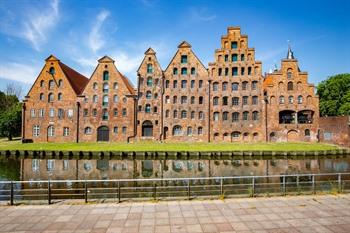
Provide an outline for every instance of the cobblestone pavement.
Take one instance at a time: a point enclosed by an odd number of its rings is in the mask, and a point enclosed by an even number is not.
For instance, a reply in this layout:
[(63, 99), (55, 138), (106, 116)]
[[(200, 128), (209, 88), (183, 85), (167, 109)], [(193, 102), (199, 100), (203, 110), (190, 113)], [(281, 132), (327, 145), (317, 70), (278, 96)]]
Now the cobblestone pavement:
[(72, 205), (66, 204), (43, 205), (0, 206), (0, 232), (78, 232), (157, 232), (161, 233), (174, 232), (306, 232), (350, 232), (350, 194), (339, 195), (278, 197), (264, 198), (246, 198), (219, 200), (211, 200), (173, 201), (153, 203), (149, 202), (141, 202), (114, 204), (76, 204)]

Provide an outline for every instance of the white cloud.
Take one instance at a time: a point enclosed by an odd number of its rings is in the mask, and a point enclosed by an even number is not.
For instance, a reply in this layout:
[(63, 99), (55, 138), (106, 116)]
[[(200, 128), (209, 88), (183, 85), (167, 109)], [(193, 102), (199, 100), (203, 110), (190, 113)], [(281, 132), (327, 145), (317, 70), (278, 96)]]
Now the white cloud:
[[(23, 39), (30, 43), (35, 50), (40, 51), (41, 46), (47, 41), (49, 32), (56, 24), (60, 16), (59, 7), (59, 0), (52, 0), (47, 10), (39, 9), (34, 9), (26, 8), (24, 11), (24, 15), (19, 14), (21, 13), (16, 13), (14, 18), (14, 13), (9, 10), (6, 12), (8, 16), (12, 16), (0, 23), (1, 27), (1, 31), (5, 34)], [(17, 22), (18, 19), (21, 22)]]
[(40, 66), (38, 65), (32, 65), (16, 63), (2, 63), (0, 66), (0, 78), (26, 83), (30, 84), (34, 82), (40, 71)]
[(104, 21), (108, 18), (110, 14), (108, 11), (104, 10), (103, 10), (97, 15), (96, 20), (96, 21), (92, 27), (88, 37), (88, 47), (95, 53), (104, 46), (105, 42), (102, 38), (100, 30), (103, 25)]
[(207, 9), (209, 8), (202, 7), (198, 7), (194, 8), (194, 7), (190, 9), (190, 14), (192, 19), (196, 21), (211, 21), (217, 18), (217, 15), (212, 13)]

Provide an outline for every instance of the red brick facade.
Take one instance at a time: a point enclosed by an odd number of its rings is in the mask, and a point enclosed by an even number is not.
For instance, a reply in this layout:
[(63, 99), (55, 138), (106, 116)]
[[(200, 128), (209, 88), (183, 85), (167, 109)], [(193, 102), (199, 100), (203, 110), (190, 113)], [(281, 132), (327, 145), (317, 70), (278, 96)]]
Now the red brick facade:
[(345, 146), (350, 147), (350, 116), (332, 116), (330, 117), (320, 117), (319, 122), (319, 127), (320, 129), (319, 133), (319, 137), (321, 142), (337, 144), (343, 146)]
[[(255, 60), (255, 49), (248, 47), (248, 36), (242, 35), (239, 27), (229, 27), (226, 35), (221, 37), (221, 48), (215, 50), (214, 61), (206, 68), (194, 53), (190, 44), (185, 41), (179, 44), (177, 51), (164, 71), (157, 60), (156, 53), (151, 47), (145, 52), (145, 56), (137, 72), (138, 77), (136, 90), (131, 84), (117, 69), (112, 59), (107, 56), (100, 59), (96, 68), (89, 80), (51, 56), (46, 60), (46, 64), (26, 97), (23, 118), (23, 139), (38, 142), (70, 142), (74, 141), (85, 142), (105, 141), (118, 142), (148, 140), (199, 142), (216, 141), (236, 142), (268, 141), (316, 141), (319, 121), (318, 98), (314, 93), (314, 85), (307, 83), (307, 73), (300, 71), (297, 61), (289, 48), (287, 59), (282, 60), (281, 69), (262, 76), (262, 63)], [(47, 86), (50, 81), (61, 80), (61, 85), (51, 83), (51, 89)], [(54, 74), (49, 74), (52, 66), (55, 70)], [(55, 99), (48, 101), (48, 94)], [(63, 97), (57, 101), (59, 93)], [(41, 110), (40, 117), (36, 115)]]

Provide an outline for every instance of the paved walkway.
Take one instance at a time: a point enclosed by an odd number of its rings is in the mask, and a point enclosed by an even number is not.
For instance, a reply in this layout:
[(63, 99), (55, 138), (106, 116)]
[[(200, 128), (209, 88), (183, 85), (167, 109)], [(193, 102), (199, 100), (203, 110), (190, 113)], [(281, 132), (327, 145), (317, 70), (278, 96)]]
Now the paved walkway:
[(174, 232), (306, 232), (350, 232), (350, 194), (346, 195), (304, 196), (285, 197), (228, 199), (224, 201), (216, 200), (212, 201), (208, 200), (202, 201), (174, 201), (154, 203), (148, 202), (136, 203), (72, 205), (63, 204), (28, 206), (0, 206), (0, 232), (78, 232), (110, 232), (114, 233), (123, 232), (157, 232), (161, 233)]

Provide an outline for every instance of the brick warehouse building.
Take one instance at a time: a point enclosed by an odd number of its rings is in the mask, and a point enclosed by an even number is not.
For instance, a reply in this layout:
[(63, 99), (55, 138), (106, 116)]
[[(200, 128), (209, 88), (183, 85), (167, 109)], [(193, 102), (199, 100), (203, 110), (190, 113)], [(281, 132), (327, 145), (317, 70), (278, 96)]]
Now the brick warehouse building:
[(135, 89), (128, 79), (118, 71), (116, 62), (107, 55), (98, 60), (98, 64), (90, 79), (85, 77), (67, 66), (51, 55), (25, 98), (23, 108), (22, 140), (37, 142), (94, 142), (98, 141), (127, 142), (145, 140), (165, 141), (240, 142), (265, 141), (317, 141), (319, 124), (318, 97), (314, 92), (314, 86), (308, 83), (306, 72), (301, 72), (290, 47), (286, 58), (282, 60), (281, 69), (262, 76), (262, 63), (255, 60), (255, 49), (248, 46), (248, 36), (242, 35), (239, 27), (228, 27), (227, 34), (221, 37), (221, 47), (214, 52), (214, 61), (206, 68), (192, 50), (192, 46), (186, 41), (180, 42), (178, 49), (165, 70), (162, 69), (152, 48), (148, 49), (137, 71), (137, 85)]

